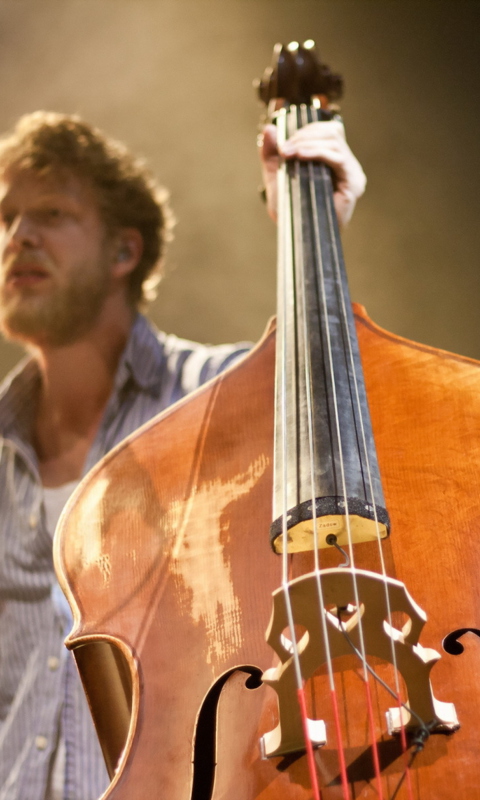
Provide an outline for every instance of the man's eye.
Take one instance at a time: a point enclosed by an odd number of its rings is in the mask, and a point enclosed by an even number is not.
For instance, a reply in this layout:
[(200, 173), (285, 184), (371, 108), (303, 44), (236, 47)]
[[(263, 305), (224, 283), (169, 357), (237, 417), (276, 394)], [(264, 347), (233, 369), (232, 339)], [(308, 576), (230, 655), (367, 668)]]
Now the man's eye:
[(62, 212), (60, 208), (56, 207), (47, 207), (39, 209), (31, 215), (35, 219), (41, 224), (57, 223), (62, 217)]

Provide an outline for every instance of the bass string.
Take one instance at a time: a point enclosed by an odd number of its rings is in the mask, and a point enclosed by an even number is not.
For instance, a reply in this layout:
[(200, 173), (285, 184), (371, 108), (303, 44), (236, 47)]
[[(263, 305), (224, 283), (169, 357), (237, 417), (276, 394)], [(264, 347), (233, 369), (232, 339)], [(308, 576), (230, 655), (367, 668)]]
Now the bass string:
[[(341, 430), (335, 371), (329, 324), (329, 317), (326, 298), (326, 285), (319, 224), (315, 170), (312, 162), (308, 162), (310, 202), (312, 213), (312, 219), (315, 257), (320, 283), (321, 302), (325, 324), (327, 357), (331, 383), (335, 425), (335, 433), (337, 438), (341, 481), (345, 512), (345, 518), (351, 567), (352, 583), (358, 618), (358, 631), (369, 724), (374, 771), (377, 782), (379, 799), (383, 800), (383, 793), (380, 766), (368, 672), (363, 626), (358, 586), (356, 575), (354, 554), (343, 451), (344, 445)], [(332, 193), (325, 180), (325, 176), (330, 180), (329, 172), (326, 167), (320, 165), (325, 206), (327, 213), (327, 218), (330, 242), (335, 242), (335, 231), (331, 206)], [(339, 276), (338, 250), (333, 249), (336, 284)], [(309, 121), (307, 107), (303, 106), (303, 125)], [(347, 320), (344, 313), (341, 323), (349, 337)], [(356, 410), (361, 414), (361, 407)]]
[[(339, 457), (340, 474), (345, 512), (345, 521), (346, 525), (350, 560), (352, 567), (351, 573), (356, 607), (358, 615), (358, 627), (364, 675), (364, 683), (366, 688), (368, 713), (375, 773), (377, 779), (379, 798), (383, 800), (378, 753), (373, 723), (373, 714), (369, 690), (368, 677), (362, 621), (360, 611), (360, 602), (355, 570), (353, 547), (343, 452), (343, 439), (341, 429), (336, 380), (330, 331), (328, 322), (329, 318), (326, 297), (326, 288), (325, 273), (318, 220), (318, 210), (315, 186), (316, 182), (313, 163), (309, 162), (308, 167), (310, 204), (311, 214), (310, 222), (313, 232), (315, 262), (320, 283), (320, 304), (325, 322), (325, 329), (327, 360), (327, 369), (329, 373), (334, 413), (334, 425)], [(301, 123), (306, 124), (309, 120), (306, 106), (301, 107)], [(319, 597), (319, 612), (322, 617), (326, 617), (326, 613)], [(317, 585), (321, 585), (321, 572), (316, 567)], [(316, 504), (315, 491), (312, 497), (312, 508)], [(318, 552), (318, 540), (314, 542), (316, 552)], [(339, 749), (339, 754), (344, 754), (342, 745)], [(311, 451), (310, 457), (313, 462), (314, 455)]]
[[(294, 267), (299, 279), (298, 284), (299, 316), (303, 329), (303, 337), (307, 418), (309, 457), (309, 474), (310, 480), (314, 551), (314, 569), (322, 632), (325, 645), (327, 672), (333, 708), (334, 723), (340, 764), (340, 771), (343, 795), (346, 800), (350, 797), (344, 751), (331, 653), (326, 610), (320, 570), (316, 508), (315, 469), (317, 455), (313, 419), (313, 380), (311, 364), (309, 325), (307, 310), (306, 285), (304, 266), (302, 211), (302, 204), (300, 180), (300, 163), (296, 159), (293, 166), (294, 174), (292, 193), (293, 228), (296, 226)], [(298, 126), (293, 108), (289, 116), (294, 128)], [(302, 110), (298, 109), (300, 126), (305, 123), (302, 117)]]
[[(347, 305), (342, 278), (334, 217), (335, 211), (333, 203), (332, 185), (330, 170), (323, 163), (320, 168), (329, 233), (329, 238), (332, 244), (336, 291), (341, 307), (341, 318), (344, 340), (347, 344), (347, 351), (345, 355), (350, 367), (349, 371), (352, 377), (357, 414), (360, 427), (360, 436), (367, 476), (367, 480), (373, 509), (376, 537), (383, 580), (388, 626), (393, 630), (390, 596), (377, 511), (377, 505), (373, 483), (371, 466), (366, 437), (364, 420), (350, 332), (347, 313)], [(405, 755), (407, 751), (405, 728), (403, 721), (401, 692), (394, 636), (389, 636), (395, 687), (394, 695), (397, 699), (400, 713), (402, 749)], [(312, 202), (316, 204), (316, 197), (314, 189), (314, 172), (313, 165), (310, 161), (309, 165)], [(305, 121), (320, 121), (320, 109), (311, 108), (311, 119)], [(350, 528), (347, 524), (351, 562), (354, 571), (353, 549), (350, 535)], [(413, 798), (409, 772), (407, 765), (406, 773), (409, 798)], [(316, 229), (315, 238), (319, 246), (317, 215), (315, 207), (313, 218)], [(361, 653), (364, 671), (366, 670), (367, 664), (365, 650), (361, 646)], [(379, 771), (378, 750), (374, 737), (374, 758)], [(363, 642), (363, 630), (360, 617), (359, 626), (359, 639)], [(358, 610), (358, 588), (354, 577), (356, 605)], [(364, 672), (364, 676), (368, 693), (369, 693), (368, 675)], [(368, 702), (369, 714), (373, 713), (370, 698)], [(348, 505), (346, 501), (346, 513), (349, 518)]]
[[(290, 633), (296, 686), (307, 754), (307, 760), (311, 784), (315, 800), (322, 800), (313, 754), (313, 746), (309, 736), (304, 689), (305, 682), (302, 673), (289, 588), (288, 530), (287, 523), (288, 502), (287, 495), (288, 478), (287, 407), (287, 346), (286, 313), (290, 294), (294, 289), (289, 280), (293, 273), (291, 211), (291, 200), (290, 183), (288, 179), (286, 163), (280, 163), (278, 174), (278, 208), (279, 266), (279, 279), (280, 339), (281, 349), (280, 370), (277, 370), (276, 379), (280, 383), (279, 390), (281, 401), (281, 418), (280, 422), (281, 434), (282, 468), (282, 588)], [(287, 118), (285, 108), (278, 114), (277, 127), (279, 141), (285, 141), (287, 134)]]
[[(366, 439), (364, 421), (354, 360), (352, 345), (347, 318), (346, 302), (341, 275), (336, 238), (333, 234), (331, 238), (334, 254), (333, 260), (336, 274), (336, 287), (342, 310), (342, 320), (347, 346), (347, 356), (350, 366), (359, 421), (362, 447), (367, 475), (367, 479), (373, 511), (377, 543), (383, 580), (388, 626), (393, 630), (391, 603), (381, 536), (377, 512), (377, 504), (374, 491), (370, 461)], [(396, 643), (394, 637), (390, 636), (391, 661), (393, 668), (395, 691), (391, 693), (396, 697), (400, 713), (401, 735), (401, 743), (403, 754), (407, 753), (406, 733), (403, 718), (402, 709), (404, 702), (402, 701), (396, 651)], [(327, 169), (323, 167), (323, 181), (329, 227), (333, 231), (333, 218), (328, 187), (330, 183), (330, 176)], [(408, 766), (407, 768), (407, 787), (410, 799), (412, 797), (412, 790)], [(375, 672), (370, 669), (369, 671), (375, 678)], [(371, 710), (370, 702), (367, 707)], [(362, 652), (362, 661), (365, 656)]]
[[(280, 386), (282, 413), (281, 427), (282, 435), (282, 463), (283, 467), (282, 484), (283, 512), (282, 516), (283, 556), (282, 570), (283, 574), (282, 584), (287, 618), (290, 630), (295, 677), (300, 698), (303, 692), (304, 680), (302, 675), (292, 607), (289, 590), (288, 547), (288, 531), (287, 522), (288, 506), (287, 493), (288, 477), (287, 468), (288, 460), (286, 426), (287, 406), (287, 389), (286, 385), (287, 365), (287, 334), (283, 311), (287, 309), (289, 285), (286, 278), (302, 263), (302, 258), (293, 258), (293, 245), (295, 240), (298, 249), (298, 237), (292, 236), (291, 219), (301, 223), (299, 196), (295, 198), (289, 179), (286, 165), (282, 164), (279, 175), (279, 231), (282, 238), (279, 250), (282, 265), (281, 274), (281, 354)], [(309, 349), (308, 331), (304, 331), (304, 345), (306, 349), (305, 365), (308, 371), (306, 378), (310, 459), (310, 472), (312, 492), (312, 508), (314, 531), (314, 552), (316, 581), (327, 660), (327, 667), (331, 696), (334, 707), (334, 714), (344, 800), (350, 799), (344, 754), (329, 639), (326, 611), (323, 596), (319, 561), (318, 534), (316, 523), (316, 512), (314, 478), (314, 451), (312, 399), (311, 360)], [(287, 120), (292, 118), (293, 108), (288, 117), (285, 112), (280, 114), (277, 123), (280, 140), (287, 137)], [(301, 702), (307, 753), (311, 743), (307, 728), (305, 704)], [(311, 772), (312, 787), (317, 782), (316, 771)], [(290, 284), (290, 291), (295, 291), (295, 279)], [(343, 480), (345, 505), (347, 499), (345, 482)], [(307, 324), (305, 312), (302, 316), (304, 326)], [(295, 168), (298, 177), (299, 164)], [(305, 307), (305, 296), (302, 303)]]
[[(308, 734), (307, 714), (304, 693), (304, 680), (302, 674), (293, 613), (289, 590), (288, 531), (287, 522), (288, 505), (287, 492), (288, 479), (287, 426), (287, 388), (286, 384), (287, 368), (287, 333), (285, 320), (290, 291), (294, 291), (294, 283), (291, 279), (294, 268), (292, 253), (293, 242), (292, 229), (292, 193), (286, 165), (284, 161), (280, 166), (278, 179), (279, 199), (279, 251), (281, 259), (279, 281), (279, 305), (281, 309), (280, 320), (281, 324), (280, 337), (281, 354), (279, 375), (277, 375), (281, 400), (282, 495), (283, 512), (282, 521), (283, 554), (282, 559), (282, 585), (287, 618), (290, 630), (292, 654), (308, 759), (310, 777), (315, 798), (320, 798), (316, 769), (313, 759), (312, 743)], [(328, 651), (329, 676), (338, 739), (341, 743), (341, 734), (333, 673), (331, 655)], [(283, 110), (278, 114), (277, 123), (279, 142), (287, 138), (287, 112)], [(341, 765), (342, 777), (342, 789), (345, 800), (350, 799), (345, 763), (343, 756), (343, 746), (339, 746), (339, 752), (344, 761)], [(324, 613), (320, 614), (324, 631), (324, 641), (329, 652), (329, 637), (326, 622), (326, 610), (323, 605)], [(318, 548), (315, 548), (317, 563), (316, 573), (319, 587), (319, 597), (323, 600), (318, 563)], [(310, 434), (313, 430), (313, 422), (310, 410), (308, 423)], [(313, 512), (315, 516), (315, 503), (312, 503)], [(311, 381), (310, 383), (310, 409), (311, 407)], [(310, 364), (308, 357), (305, 363)]]

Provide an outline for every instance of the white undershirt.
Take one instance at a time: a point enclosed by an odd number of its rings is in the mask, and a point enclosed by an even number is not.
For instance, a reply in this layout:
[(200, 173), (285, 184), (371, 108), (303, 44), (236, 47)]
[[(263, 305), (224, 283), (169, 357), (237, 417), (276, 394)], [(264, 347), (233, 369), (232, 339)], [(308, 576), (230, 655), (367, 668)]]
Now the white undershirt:
[(53, 539), (53, 535), (63, 508), (79, 482), (79, 480), (69, 482), (58, 487), (43, 487), (45, 512), (46, 516), (47, 528)]
[[(79, 482), (80, 481), (73, 481), (54, 488), (43, 487), (45, 512), (46, 516), (47, 529), (53, 538), (54, 533), (63, 508)], [(63, 800), (64, 792), (65, 770), (65, 743), (61, 731), (60, 731), (58, 744), (52, 762), (48, 786), (45, 800)]]

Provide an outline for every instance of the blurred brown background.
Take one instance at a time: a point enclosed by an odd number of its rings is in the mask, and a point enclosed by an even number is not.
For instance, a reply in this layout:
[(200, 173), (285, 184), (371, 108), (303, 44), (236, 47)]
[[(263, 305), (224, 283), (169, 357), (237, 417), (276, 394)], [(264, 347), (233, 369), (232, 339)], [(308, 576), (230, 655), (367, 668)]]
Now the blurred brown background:
[[(169, 256), (169, 270), (150, 316), (164, 329), (189, 338), (212, 342), (258, 338), (275, 304), (275, 231), (256, 195), (259, 180), (255, 142), (258, 108), (250, 83), (269, 63), (274, 42), (315, 38), (324, 60), (345, 76), (347, 91), (342, 107), (350, 142), (370, 178), (368, 189), (344, 238), (353, 295), (379, 324), (404, 336), (480, 358), (479, 191), (479, 67), (480, 2), (471, 0), (132, 0), (0, 0), (0, 129), (9, 128), (21, 113), (39, 108), (77, 112), (147, 157), (170, 191), (179, 224)], [(20, 350), (4, 342), (0, 346), (0, 376), (18, 359)]]

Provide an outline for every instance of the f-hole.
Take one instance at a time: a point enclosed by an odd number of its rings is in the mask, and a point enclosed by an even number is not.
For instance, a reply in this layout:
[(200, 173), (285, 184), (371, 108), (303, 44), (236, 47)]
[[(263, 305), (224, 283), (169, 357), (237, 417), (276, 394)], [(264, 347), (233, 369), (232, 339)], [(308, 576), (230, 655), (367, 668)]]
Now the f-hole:
[(224, 686), (232, 674), (236, 672), (242, 672), (249, 676), (245, 682), (245, 686), (250, 689), (258, 688), (261, 684), (261, 671), (253, 667), (241, 667), (230, 671), (221, 677), (211, 688), (205, 698), (199, 714), (195, 738), (193, 782), (191, 800), (210, 800), (212, 795), (215, 777), (217, 712), (219, 699)]
[(113, 778), (126, 743), (131, 721), (132, 703), (132, 677), (127, 660), (119, 648), (107, 642), (89, 642), (74, 649), (73, 653), (87, 697), (96, 730), (110, 779)]
[(444, 651), (452, 655), (461, 655), (464, 651), (464, 647), (462, 643), (458, 641), (465, 633), (473, 633), (479, 637), (480, 637), (480, 630), (476, 628), (469, 628), (468, 627), (453, 631), (444, 638), (442, 643)]

